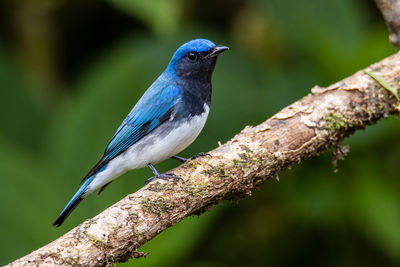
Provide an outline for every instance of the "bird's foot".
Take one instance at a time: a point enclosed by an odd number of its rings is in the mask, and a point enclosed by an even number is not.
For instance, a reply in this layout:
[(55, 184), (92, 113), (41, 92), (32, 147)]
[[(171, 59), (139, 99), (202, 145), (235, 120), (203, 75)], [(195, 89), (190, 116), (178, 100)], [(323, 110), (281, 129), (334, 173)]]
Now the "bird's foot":
[(161, 179), (169, 181), (172, 179), (175, 181), (173, 182), (183, 181), (183, 178), (180, 177), (175, 175), (172, 173), (166, 173), (162, 174), (157, 174), (154, 176), (146, 180), (145, 183), (148, 183), (152, 181), (157, 179)]
[(189, 160), (193, 160), (197, 158), (205, 156), (209, 156), (211, 158), (212, 156), (208, 153), (201, 152), (196, 155), (189, 158), (185, 158), (178, 156), (172, 156), (172, 158), (177, 160), (183, 163), (184, 163)]
[(184, 181), (183, 180), (181, 177), (177, 176), (176, 175), (172, 173), (168, 173), (160, 174), (151, 163), (150, 163), (146, 165), (148, 165), (148, 166), (151, 170), (153, 172), (154, 176), (146, 180), (145, 183), (148, 183), (154, 180), (159, 179), (167, 180), (168, 181), (172, 179), (176, 182), (180, 180)]

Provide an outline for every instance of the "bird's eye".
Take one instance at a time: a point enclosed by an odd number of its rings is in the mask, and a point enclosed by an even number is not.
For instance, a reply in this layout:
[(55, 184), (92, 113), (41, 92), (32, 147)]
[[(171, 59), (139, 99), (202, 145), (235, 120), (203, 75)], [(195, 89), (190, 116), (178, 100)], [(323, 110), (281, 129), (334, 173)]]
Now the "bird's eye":
[(197, 57), (197, 53), (193, 52), (189, 52), (187, 55), (188, 59), (191, 61), (196, 61), (198, 56)]

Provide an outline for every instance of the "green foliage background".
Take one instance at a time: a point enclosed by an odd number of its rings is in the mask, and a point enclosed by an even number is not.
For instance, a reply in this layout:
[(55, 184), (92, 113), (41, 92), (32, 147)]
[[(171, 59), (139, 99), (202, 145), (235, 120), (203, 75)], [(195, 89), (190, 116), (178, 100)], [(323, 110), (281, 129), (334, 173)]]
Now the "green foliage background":
[[(181, 155), (187, 156), (216, 147), (218, 141), (225, 142), (245, 126), (258, 124), (285, 106), (307, 94), (313, 85), (326, 86), (394, 52), (388, 41), (386, 27), (372, 1), (352, 0), (321, 1), (317, 0), (242, 0), (204, 1), (162, 0), (56, 1), (2, 0), (0, 4), (0, 222), (0, 264), (5, 264), (53, 240), (86, 219), (94, 216), (126, 195), (139, 189), (151, 174), (147, 169), (129, 172), (116, 181), (100, 196), (91, 196), (81, 204), (61, 228), (52, 228), (51, 223), (77, 189), (81, 179), (101, 155), (107, 143), (122, 120), (144, 91), (163, 70), (177, 47), (188, 40), (199, 37), (211, 39), (216, 43), (230, 46), (231, 50), (219, 59), (213, 79), (214, 92), (210, 117), (200, 138)], [(236, 203), (224, 203), (197, 217), (192, 217), (167, 230), (139, 250), (150, 252), (147, 258), (127, 262), (119, 266), (400, 266), (400, 162), (399, 123), (397, 118), (389, 118), (345, 140), (351, 150), (345, 161), (339, 163), (339, 173), (333, 174), (330, 152), (279, 174), (280, 182), (271, 179), (249, 198)], [(173, 168), (177, 163), (169, 160), (157, 167), (164, 171)]]

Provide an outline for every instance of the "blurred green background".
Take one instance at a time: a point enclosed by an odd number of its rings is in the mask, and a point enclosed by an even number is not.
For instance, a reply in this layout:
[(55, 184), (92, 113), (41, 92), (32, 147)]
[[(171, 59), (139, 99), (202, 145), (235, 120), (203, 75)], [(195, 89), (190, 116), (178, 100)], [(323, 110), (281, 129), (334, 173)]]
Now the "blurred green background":
[[(0, 264), (5, 264), (53, 240), (86, 219), (94, 216), (126, 195), (139, 189), (152, 173), (146, 169), (129, 172), (116, 181), (100, 195), (88, 196), (61, 228), (52, 227), (51, 223), (77, 189), (81, 179), (96, 162), (116, 129), (141, 95), (163, 70), (177, 47), (190, 39), (201, 37), (211, 39), (216, 43), (230, 46), (231, 50), (220, 57), (213, 79), (213, 101), (208, 123), (196, 142), (180, 155), (188, 156), (215, 148), (218, 141), (225, 142), (246, 125), (256, 125), (289, 104), (307, 94), (313, 85), (326, 86), (395, 52), (389, 41), (386, 27), (372, 0), (340, 0), (332, 1), (310, 0), (193, 0), (111, 0), (107, 1), (19, 0), (1, 0), (0, 5), (0, 195)], [(222, 203), (199, 217), (192, 217), (165, 231), (139, 250), (151, 252), (146, 258), (127, 262), (119, 266), (400, 266), (400, 141), (400, 125), (397, 118), (392, 117), (357, 133), (346, 141), (351, 150), (345, 161), (339, 162), (339, 173), (333, 174), (330, 151), (281, 173), (279, 182), (271, 179), (250, 197), (238, 202)], [(178, 165), (175, 161), (168, 160), (157, 167), (163, 172)]]

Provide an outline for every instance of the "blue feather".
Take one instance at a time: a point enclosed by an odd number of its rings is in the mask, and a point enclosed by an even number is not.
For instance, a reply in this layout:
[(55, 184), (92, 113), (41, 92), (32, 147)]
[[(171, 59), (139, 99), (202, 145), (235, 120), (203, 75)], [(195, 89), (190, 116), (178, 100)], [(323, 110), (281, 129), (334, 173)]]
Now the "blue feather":
[[(82, 185), (56, 219), (53, 225), (60, 226), (85, 196), (100, 188), (99, 193), (103, 191), (114, 179), (129, 169), (139, 168), (151, 163), (161, 161), (178, 153), (192, 142), (204, 125), (211, 101), (211, 75), (214, 69), (218, 54), (229, 48), (222, 46), (217, 46), (211, 41), (204, 39), (195, 39), (184, 44), (177, 49), (166, 69), (144, 94), (119, 127), (107, 146), (103, 155), (98, 162), (82, 180)], [(152, 168), (156, 178), (162, 178), (160, 174)], [(148, 143), (143, 137), (148, 135), (150, 140)], [(119, 158), (119, 156), (132, 147), (130, 151)], [(153, 132), (157, 128), (157, 133)]]
[(54, 222), (53, 225), (58, 226), (60, 226), (81, 201), (83, 199), (82, 196), (88, 186), (93, 180), (95, 176), (90, 176), (85, 182), (71, 199), (66, 206), (58, 216)]
[[(157, 127), (163, 122), (162, 118), (167, 114), (170, 109), (174, 107), (178, 99), (179, 93), (179, 88), (174, 85), (172, 86), (168, 86), (160, 90), (154, 86), (151, 87), (132, 110), (119, 128), (107, 147), (104, 156), (104, 161), (109, 161), (134, 144)], [(154, 101), (153, 94), (157, 94), (157, 101)]]
[(168, 119), (177, 103), (180, 101), (180, 88), (174, 84), (168, 84), (168, 77), (164, 77), (168, 74), (162, 74), (152, 85), (134, 107), (125, 119), (118, 129), (109, 143), (103, 155), (99, 161), (89, 172), (83, 179), (82, 182), (86, 181), (89, 177), (94, 176), (101, 171), (102, 167), (127, 149), (156, 128)]

